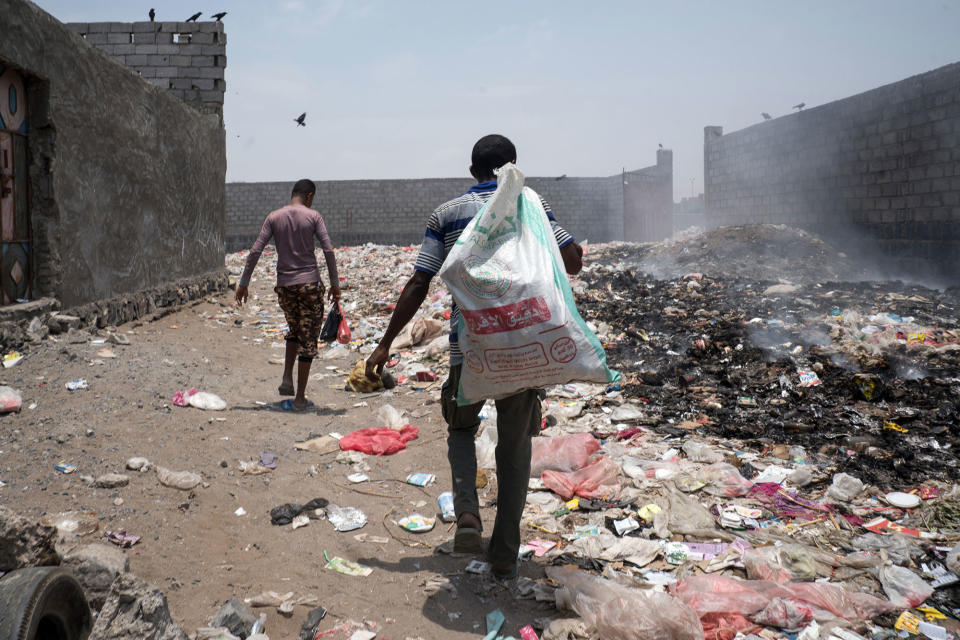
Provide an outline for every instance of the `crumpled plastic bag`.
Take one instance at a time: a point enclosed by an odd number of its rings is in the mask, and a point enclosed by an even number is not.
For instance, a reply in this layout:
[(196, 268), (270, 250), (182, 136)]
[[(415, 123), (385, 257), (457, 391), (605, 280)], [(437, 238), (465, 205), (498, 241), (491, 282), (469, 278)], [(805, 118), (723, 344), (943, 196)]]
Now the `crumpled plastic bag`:
[(343, 437), (339, 443), (341, 450), (346, 451), (350, 450), (378, 456), (393, 454), (406, 448), (406, 443), (418, 437), (419, 429), (411, 425), (407, 425), (399, 430), (384, 428), (369, 428), (357, 430)]
[[(654, 516), (654, 529), (658, 536), (664, 538), (669, 537), (669, 532), (694, 535), (698, 535), (706, 531), (711, 532), (716, 529), (716, 522), (712, 514), (697, 500), (682, 493), (672, 484), (664, 484), (664, 494), (667, 499), (667, 508), (663, 509)], [(717, 532), (706, 535), (710, 537), (721, 532)]]
[(580, 616), (588, 626), (593, 628), (598, 636), (607, 640), (634, 640), (639, 637), (648, 640), (703, 640), (704, 634), (697, 613), (680, 601), (663, 592), (633, 589), (581, 571), (559, 567), (547, 567), (546, 575), (561, 585), (556, 594), (557, 608), (570, 608)]
[(852, 500), (864, 490), (864, 483), (855, 477), (842, 472), (834, 475), (831, 484), (826, 493), (827, 497), (835, 501), (846, 503)]
[(688, 439), (682, 445), (683, 452), (687, 455), (688, 459), (695, 462), (714, 463), (722, 462), (725, 459), (723, 455), (708, 445)]
[(316, 498), (305, 504), (291, 503), (280, 504), (270, 510), (271, 524), (280, 526), (290, 524), (295, 517), (303, 513), (314, 519), (318, 519), (320, 517), (315, 513), (317, 509), (322, 509), (328, 506), (328, 500), (324, 498)]
[(742, 496), (749, 492), (754, 484), (742, 477), (737, 469), (729, 463), (720, 462), (705, 466), (697, 477), (708, 484), (704, 491), (712, 495), (727, 497), (735, 497)]
[(814, 558), (806, 547), (800, 544), (785, 544), (779, 547), (771, 546), (747, 549), (743, 554), (743, 563), (746, 568), (748, 578), (755, 580), (767, 580), (779, 583), (787, 583), (793, 581), (805, 581), (814, 580), (818, 574)]
[(531, 477), (539, 477), (543, 472), (548, 470), (564, 472), (574, 471), (585, 466), (593, 454), (600, 450), (600, 445), (590, 433), (582, 433), (547, 437), (536, 437), (532, 439)]
[(392, 429), (401, 429), (408, 423), (402, 416), (401, 412), (388, 403), (380, 408), (377, 414), (377, 418), (381, 426)]
[(354, 507), (341, 507), (337, 505), (331, 504), (327, 508), (327, 518), (337, 531), (344, 532), (350, 531), (361, 528), (367, 524), (367, 517), (361, 510)]
[(848, 591), (839, 585), (820, 582), (803, 582), (783, 584), (757, 580), (739, 580), (719, 575), (703, 575), (687, 578), (672, 586), (671, 593), (702, 615), (728, 612), (749, 615), (762, 611), (773, 598), (792, 598), (850, 621), (869, 620), (896, 607), (892, 604), (868, 594)]
[(20, 411), (22, 404), (22, 398), (20, 392), (8, 386), (0, 386), (0, 413), (6, 413)]
[(484, 427), (479, 436), (475, 441), (475, 446), (478, 469), (495, 469), (496, 465), (495, 452), (498, 439), (498, 433), (495, 425), (488, 425)]
[(159, 482), (165, 486), (182, 490), (191, 490), (202, 482), (202, 477), (198, 474), (187, 471), (172, 471), (164, 467), (156, 467), (156, 470)]
[(619, 495), (621, 488), (618, 479), (618, 466), (606, 457), (601, 457), (586, 466), (576, 471), (566, 473), (557, 471), (544, 471), (540, 477), (545, 486), (565, 499), (570, 499), (575, 495), (587, 498), (610, 499), (616, 499)]
[(761, 625), (774, 627), (790, 631), (797, 630), (807, 625), (814, 617), (814, 611), (809, 605), (794, 599), (777, 597), (772, 599), (763, 610), (751, 617), (754, 622)]
[(878, 572), (878, 579), (891, 603), (900, 608), (913, 608), (923, 603), (927, 598), (931, 596), (934, 590), (927, 582), (910, 570), (904, 567), (889, 564), (881, 567)]
[(189, 405), (202, 410), (221, 411), (227, 408), (227, 403), (217, 395), (212, 393), (199, 391), (190, 395), (187, 399)]

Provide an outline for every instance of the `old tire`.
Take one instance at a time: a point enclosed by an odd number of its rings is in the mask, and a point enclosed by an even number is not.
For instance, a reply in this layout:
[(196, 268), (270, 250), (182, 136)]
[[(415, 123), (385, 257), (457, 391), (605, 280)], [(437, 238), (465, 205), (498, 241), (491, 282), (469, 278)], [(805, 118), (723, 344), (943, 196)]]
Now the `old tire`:
[(86, 640), (92, 628), (92, 618), (87, 601), (81, 586), (71, 574), (58, 567), (36, 567), (20, 569), (9, 573), (0, 578), (0, 638), (14, 640)]

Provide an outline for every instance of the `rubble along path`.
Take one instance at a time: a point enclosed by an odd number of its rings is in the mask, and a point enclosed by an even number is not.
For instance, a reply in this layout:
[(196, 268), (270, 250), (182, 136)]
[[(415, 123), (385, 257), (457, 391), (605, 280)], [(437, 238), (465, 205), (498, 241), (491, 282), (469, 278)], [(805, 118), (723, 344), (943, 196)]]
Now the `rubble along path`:
[[(320, 629), (330, 629), (347, 620), (371, 621), (382, 638), (476, 638), (486, 612), (499, 607), (513, 630), (555, 610), (552, 604), (512, 598), (504, 588), (464, 572), (465, 559), (436, 554), (432, 549), (453, 535), (440, 521), (432, 532), (419, 535), (404, 532), (391, 521), (411, 513), (436, 514), (436, 495), (450, 487), (442, 418), (434, 398), (439, 385), (425, 391), (397, 388), (390, 397), (343, 392), (344, 379), (360, 356), (354, 350), (349, 359), (316, 361), (307, 394), (318, 406), (308, 413), (283, 412), (276, 403), (281, 369), (282, 337), (266, 337), (254, 307), (235, 313), (232, 290), (156, 320), (118, 327), (132, 344), (71, 343), (62, 335), (30, 347), (23, 362), (0, 373), (2, 383), (21, 390), (23, 411), (0, 417), (1, 503), (30, 518), (76, 510), (96, 512), (100, 529), (79, 542), (104, 542), (104, 530), (124, 530), (143, 539), (128, 551), (131, 572), (166, 591), (173, 617), (188, 633), (206, 624), (221, 604), (232, 597), (247, 598), (268, 590), (316, 595), (328, 614)], [(368, 457), (370, 483), (349, 485), (350, 465), (335, 462), (336, 455), (293, 450), (294, 443), (318, 435), (378, 425), (375, 413), (387, 402), (407, 412), (421, 433), (404, 452), (379, 458)], [(269, 509), (285, 502), (305, 502), (318, 497), (363, 510), (370, 522), (360, 530), (340, 534), (328, 521), (316, 520), (299, 529), (271, 525)], [(125, 460), (137, 456), (147, 457), (153, 465), (201, 473), (204, 483), (189, 492), (161, 486), (155, 473), (124, 470)], [(296, 638), (311, 606), (298, 606), (286, 617), (272, 607), (251, 610), (268, 614), (267, 633), (274, 638)], [(173, 406), (174, 392), (195, 387), (222, 396), (229, 408), (219, 412)], [(369, 577), (347, 576), (325, 568), (324, 552), (374, 567)], [(277, 468), (265, 475), (242, 475), (238, 462), (258, 459), (263, 451), (277, 455)], [(95, 488), (89, 480), (108, 473), (129, 474), (129, 485), (112, 489)], [(439, 575), (449, 577), (458, 588), (426, 596), (422, 584)], [(411, 471), (437, 474), (437, 484), (423, 489), (401, 482)], [(253, 285), (252, 294), (271, 295), (268, 277)], [(68, 392), (65, 383), (83, 377), (90, 388)], [(53, 468), (62, 459), (78, 469), (66, 475)], [(540, 578), (543, 569), (527, 563), (523, 575)], [(283, 321), (273, 302), (264, 302), (262, 310)], [(486, 505), (482, 514), (488, 530), (492, 527), (493, 509)], [(392, 538), (381, 522), (389, 511), (388, 528), (412, 547)], [(354, 535), (363, 534), (388, 542), (359, 542)], [(106, 347), (117, 357), (102, 357)], [(331, 637), (350, 637), (349, 630)], [(241, 506), (247, 515), (234, 515)]]

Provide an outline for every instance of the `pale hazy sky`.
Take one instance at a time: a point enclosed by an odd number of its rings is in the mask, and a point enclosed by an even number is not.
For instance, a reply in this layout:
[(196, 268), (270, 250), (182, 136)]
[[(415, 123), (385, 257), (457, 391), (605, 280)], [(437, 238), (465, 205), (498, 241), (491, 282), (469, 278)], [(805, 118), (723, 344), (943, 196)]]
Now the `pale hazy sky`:
[[(960, 60), (960, 4), (959, 0), (701, 1), (570, 2), (562, 0), (521, 0), (480, 3), (382, 0), (324, 0), (230, 1), (183, 0), (40, 0), (39, 5), (62, 21), (144, 21), (151, 6), (157, 7), (157, 20), (182, 20), (196, 11), (226, 11), (227, 57), (225, 115), (229, 181), (439, 177), (466, 176), (471, 145), (479, 136), (493, 132), (505, 134), (517, 143), (520, 168), (529, 175), (603, 176), (654, 164), (657, 144), (674, 149), (675, 197), (702, 191), (702, 133), (704, 125), (720, 125), (730, 132), (760, 121), (762, 110), (779, 117), (800, 101), (815, 106)], [(307, 126), (298, 129), (292, 119), (305, 110)]]

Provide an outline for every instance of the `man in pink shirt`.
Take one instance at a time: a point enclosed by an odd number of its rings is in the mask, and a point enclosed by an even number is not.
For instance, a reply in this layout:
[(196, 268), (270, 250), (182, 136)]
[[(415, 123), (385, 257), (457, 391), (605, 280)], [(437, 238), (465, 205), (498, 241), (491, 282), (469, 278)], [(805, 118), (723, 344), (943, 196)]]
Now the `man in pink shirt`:
[(298, 376), (293, 408), (302, 410), (308, 407), (305, 390), (312, 362), (318, 353), (317, 345), (324, 312), (324, 287), (321, 281), (315, 252), (314, 237), (318, 240), (323, 251), (330, 280), (329, 299), (337, 302), (341, 297), (336, 261), (330, 239), (320, 214), (311, 208), (316, 190), (313, 181), (302, 179), (294, 185), (290, 204), (268, 215), (252, 248), (236, 291), (236, 301), (239, 307), (247, 301), (250, 278), (265, 246), (272, 238), (277, 249), (277, 285), (275, 289), (288, 326), (283, 377), (278, 392), (282, 395), (294, 395), (292, 372), (294, 359), (298, 359)]

